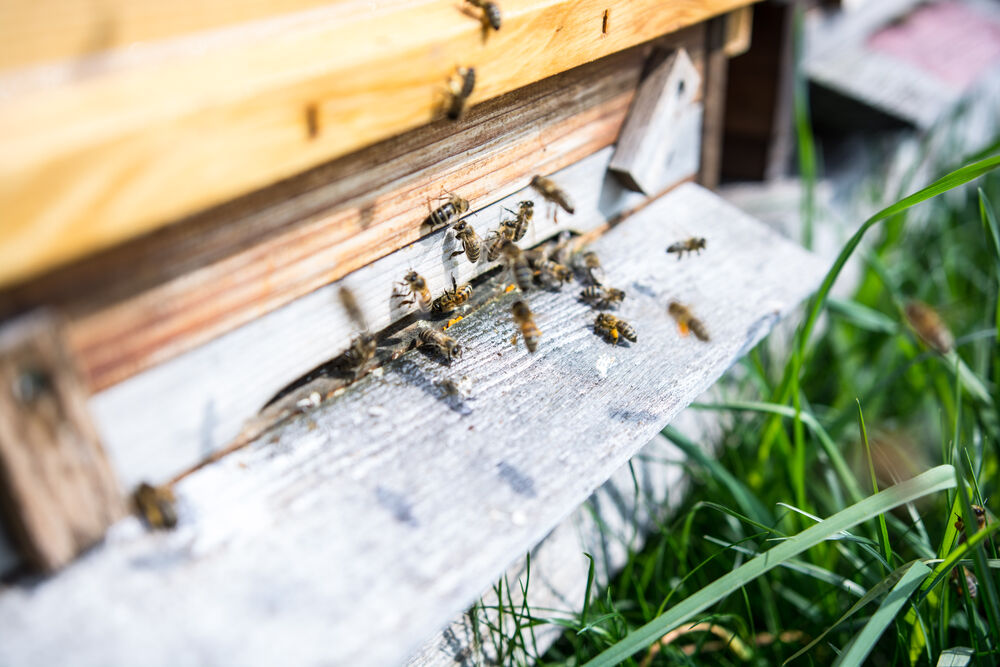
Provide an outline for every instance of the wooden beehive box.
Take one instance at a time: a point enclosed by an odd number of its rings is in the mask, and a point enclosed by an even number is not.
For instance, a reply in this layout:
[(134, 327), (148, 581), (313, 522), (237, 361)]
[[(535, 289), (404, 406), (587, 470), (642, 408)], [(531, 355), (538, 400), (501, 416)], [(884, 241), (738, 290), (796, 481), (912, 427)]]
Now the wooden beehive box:
[[(482, 23), (480, 9), (452, 0), (409, 0), (381, 5), (354, 1), (280, 0), (236, 6), (225, 2), (131, 3), (115, 0), (99, 12), (18, 2), (0, 29), (6, 48), (0, 59), (0, 376), (0, 469), (8, 545), (0, 541), (0, 564), (12, 583), (0, 593), (0, 662), (103, 664), (197, 660), (218, 663), (399, 663), (459, 612), (511, 561), (534, 545), (810, 291), (820, 271), (813, 258), (710, 193), (718, 174), (726, 54), (746, 43), (747, 0), (504, 1), (499, 31)], [(422, 223), (445, 189), (469, 201), (468, 223), (484, 238), (519, 201), (533, 200), (536, 216), (520, 246), (528, 249), (569, 230), (601, 255), (608, 282), (628, 292), (619, 314), (639, 330), (637, 343), (613, 347), (593, 333), (594, 311), (578, 299), (580, 286), (508, 295), (497, 262), (468, 262), (449, 227), (430, 230)], [(474, 298), (449, 331), (465, 347), (464, 357), (449, 364), (409, 345), (421, 318), (391, 294), (410, 269), (423, 275), (435, 297), (454, 281), (473, 284)], [(149, 532), (127, 510), (126, 497), (142, 482), (173, 486), (180, 521), (173, 532)], [(343, 286), (353, 291), (380, 347), (358, 380), (330, 370), (359, 330), (337, 299)], [(544, 335), (537, 354), (512, 343), (511, 302), (526, 298)], [(673, 299), (689, 303), (712, 331), (709, 343), (681, 337), (666, 308)], [(476, 82), (462, 119), (444, 118), (450, 83), (459, 67), (476, 69)], [(574, 213), (557, 212), (529, 183), (535, 174), (550, 177), (574, 200)], [(676, 240), (707, 237), (707, 250), (679, 261), (664, 251)], [(44, 579), (16, 578), (28, 568), (57, 573)]]

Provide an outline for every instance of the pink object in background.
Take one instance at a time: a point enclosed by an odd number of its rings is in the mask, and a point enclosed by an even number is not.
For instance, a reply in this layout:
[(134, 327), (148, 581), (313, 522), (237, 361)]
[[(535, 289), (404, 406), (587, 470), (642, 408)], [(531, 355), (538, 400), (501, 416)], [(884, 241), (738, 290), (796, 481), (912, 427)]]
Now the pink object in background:
[(900, 21), (880, 30), (869, 38), (868, 45), (871, 49), (891, 55), (919, 68), (957, 90), (963, 90), (989, 68), (1000, 63), (1000, 21), (956, 0), (921, 6)]

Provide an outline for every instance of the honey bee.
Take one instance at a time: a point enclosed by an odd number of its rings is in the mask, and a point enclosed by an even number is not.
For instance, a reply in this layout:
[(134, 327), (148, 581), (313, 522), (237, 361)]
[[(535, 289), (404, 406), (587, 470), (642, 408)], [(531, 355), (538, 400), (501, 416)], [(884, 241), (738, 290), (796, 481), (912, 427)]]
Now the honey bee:
[(905, 309), (906, 318), (921, 340), (927, 345), (941, 354), (945, 354), (951, 350), (954, 345), (953, 335), (935, 310), (925, 303), (913, 300), (907, 303)]
[(676, 320), (683, 336), (687, 334), (689, 330), (694, 333), (699, 340), (706, 342), (711, 339), (704, 324), (692, 314), (690, 310), (685, 306), (677, 302), (670, 302), (668, 310), (672, 317)]
[(666, 253), (676, 253), (678, 262), (685, 252), (695, 252), (700, 255), (700, 250), (706, 248), (706, 238), (693, 237), (673, 244), (668, 247)]
[(551, 180), (541, 176), (537, 175), (532, 178), (531, 185), (545, 198), (561, 207), (570, 214), (574, 214), (574, 208), (567, 194), (562, 190)]
[(571, 281), (573, 277), (573, 272), (568, 267), (544, 258), (533, 264), (541, 284), (550, 288), (561, 289), (563, 283)]
[(549, 258), (557, 263), (568, 267), (570, 262), (572, 249), (571, 245), (571, 241), (573, 237), (572, 233), (568, 231), (563, 231), (559, 235), (548, 251)]
[[(962, 566), (961, 570), (966, 580), (966, 584), (969, 591), (970, 598), (976, 599), (978, 591), (978, 582), (974, 574), (967, 567)], [(986, 509), (979, 505), (971, 505), (971, 508), (976, 518), (977, 526), (977, 532), (984, 529), (986, 522)], [(954, 525), (959, 534), (957, 544), (960, 545), (966, 542), (965, 527), (964, 521), (961, 516), (956, 514), (956, 521)], [(951, 577), (957, 591), (958, 595), (962, 596), (962, 589), (959, 579), (959, 568), (952, 569)]]
[(487, 239), (487, 260), (490, 262), (496, 261), (501, 254), (503, 245), (508, 241), (513, 241), (515, 221), (511, 220), (502, 221), (498, 229), (491, 232)]
[(485, 19), (494, 30), (499, 30), (501, 26), (501, 15), (499, 7), (496, 3), (489, 0), (467, 0), (470, 4), (483, 10)]
[(462, 355), (462, 348), (454, 338), (435, 328), (423, 323), (424, 326), (420, 329), (419, 338), (422, 344), (431, 346), (446, 358), (449, 362), (454, 358), (460, 358)]
[(429, 216), (424, 220), (423, 224), (431, 227), (432, 229), (446, 225), (454, 219), (463, 215), (469, 210), (469, 201), (453, 193), (447, 193), (447, 202), (431, 212)]
[(597, 286), (601, 286), (605, 279), (605, 273), (598, 257), (596, 253), (592, 251), (586, 251), (582, 257), (584, 271), (592, 285)]
[(515, 323), (519, 326), (521, 334), (525, 341), (525, 345), (530, 353), (534, 353), (537, 349), (538, 341), (542, 333), (535, 324), (533, 314), (523, 300), (512, 303), (512, 313)]
[(522, 292), (528, 292), (531, 287), (534, 274), (523, 252), (512, 241), (507, 241), (502, 247), (502, 252), (509, 268), (514, 277), (514, 281)]
[(135, 508), (147, 525), (153, 529), (167, 529), (174, 528), (177, 523), (176, 500), (170, 485), (156, 486), (143, 482), (135, 490), (132, 498)]
[(449, 87), (450, 97), (447, 106), (446, 114), (449, 119), (454, 120), (460, 119), (464, 113), (467, 101), (473, 90), (476, 78), (475, 69), (471, 67), (458, 67), (456, 71), (457, 79), (455, 75), (449, 79)]
[(394, 292), (393, 298), (402, 298), (411, 297), (409, 300), (401, 301), (399, 305), (417, 304), (421, 311), (427, 312), (431, 305), (431, 293), (423, 277), (411, 269), (406, 275), (403, 283), (396, 283), (404, 288), (404, 292)]
[(433, 301), (432, 306), (432, 312), (437, 315), (451, 313), (469, 300), (473, 291), (471, 286), (468, 283), (458, 286), (453, 275), (452, 276), (453, 288), (445, 290), (443, 294)]
[(606, 309), (615, 307), (622, 302), (625, 297), (625, 292), (619, 289), (597, 285), (593, 285), (584, 289), (581, 293), (581, 299), (593, 306), (599, 309)]
[(637, 342), (637, 335), (634, 328), (631, 325), (609, 313), (599, 313), (595, 321), (595, 333), (602, 336), (606, 339), (617, 345), (620, 339), (623, 338), (633, 343)]
[(519, 202), (517, 213), (506, 209), (516, 217), (512, 223), (513, 231), (513, 241), (520, 241), (526, 234), (529, 225), (532, 220), (534, 211), (534, 202), (529, 200)]
[(462, 241), (463, 249), (453, 252), (451, 257), (465, 253), (471, 263), (475, 263), (479, 261), (481, 252), (481, 241), (472, 226), (465, 221), (459, 221), (453, 228), (457, 240)]
[(371, 360), (375, 353), (377, 345), (375, 337), (369, 333), (366, 321), (353, 293), (343, 286), (340, 291), (340, 299), (349, 316), (361, 331), (350, 343), (348, 349), (343, 353), (340, 365), (357, 379), (367, 362)]

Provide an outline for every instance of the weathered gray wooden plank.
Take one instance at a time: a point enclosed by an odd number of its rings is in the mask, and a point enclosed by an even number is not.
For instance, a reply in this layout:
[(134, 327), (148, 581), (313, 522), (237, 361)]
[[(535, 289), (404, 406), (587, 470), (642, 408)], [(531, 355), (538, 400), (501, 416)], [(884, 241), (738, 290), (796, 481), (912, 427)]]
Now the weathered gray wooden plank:
[[(52, 580), (15, 588), (0, 595), (1, 663), (127, 664), (141, 655), (147, 665), (193, 662), (237, 664), (398, 664), (463, 608), (512, 560), (530, 548), (759, 339), (817, 283), (823, 268), (814, 258), (696, 185), (684, 184), (612, 229), (593, 246), (603, 259), (610, 283), (629, 291), (620, 313), (640, 333), (637, 345), (613, 347), (593, 335), (593, 312), (568, 291), (528, 296), (544, 336), (535, 356), (511, 345), (510, 294), (496, 298), (449, 330), (466, 346), (465, 356), (447, 368), (416, 350), (359, 381), (340, 396), (177, 484), (181, 523), (172, 534), (144, 534), (135, 520), (121, 521), (102, 544)], [(672, 298), (687, 302), (713, 333), (711, 344), (680, 338), (666, 308)], [(668, 244), (695, 231), (708, 238), (708, 252), (679, 262), (663, 252)], [(445, 398), (433, 380), (464, 375), (473, 386), (471, 398)]]
[[(108, 452), (123, 485), (129, 487), (144, 479), (166, 480), (222, 448), (238, 434), (243, 423), (252, 416), (281, 388), (344, 350), (357, 329), (341, 308), (337, 294), (343, 284), (354, 291), (373, 331), (381, 330), (411, 311), (390, 298), (395, 286), (411, 267), (423, 276), (435, 296), (450, 284), (451, 275), (463, 282), (494, 267), (484, 259), (474, 266), (463, 256), (448, 258), (457, 247), (450, 231), (442, 229), (335, 282), (179, 357), (96, 394), (89, 402)], [(613, 149), (609, 147), (552, 176), (574, 199), (577, 215), (561, 215), (556, 225), (545, 202), (530, 186), (465, 218), (483, 238), (498, 225), (505, 207), (515, 209), (517, 202), (526, 198), (536, 202), (535, 222), (520, 245), (529, 247), (567, 228), (584, 233), (647, 201), (644, 195), (627, 191), (605, 173)], [(663, 189), (697, 172), (702, 107), (693, 103), (681, 117), (676, 156), (661, 177)]]

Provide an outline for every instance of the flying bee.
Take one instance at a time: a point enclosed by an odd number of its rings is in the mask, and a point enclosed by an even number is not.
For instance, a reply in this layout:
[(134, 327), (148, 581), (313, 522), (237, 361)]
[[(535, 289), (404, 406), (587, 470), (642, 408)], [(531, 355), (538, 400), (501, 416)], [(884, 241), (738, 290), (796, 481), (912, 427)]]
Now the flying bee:
[(484, 18), (494, 30), (499, 30), (501, 26), (501, 15), (499, 7), (496, 3), (489, 0), (466, 0), (470, 4), (483, 10)]
[(435, 328), (423, 323), (424, 326), (420, 329), (419, 338), (422, 345), (428, 345), (436, 350), (446, 358), (449, 362), (455, 358), (460, 358), (462, 355), (462, 348), (454, 338)]
[(511, 220), (503, 220), (498, 229), (491, 232), (486, 241), (487, 259), (490, 262), (496, 261), (501, 254), (503, 245), (508, 241), (512, 241), (514, 236), (515, 221)]
[(447, 103), (446, 116), (452, 120), (459, 120), (464, 113), (467, 101), (473, 90), (476, 78), (475, 69), (471, 67), (457, 67), (456, 75), (451, 77), (448, 84), (449, 90), (449, 99)]
[(512, 303), (512, 313), (515, 323), (519, 326), (521, 334), (525, 341), (525, 345), (530, 353), (534, 353), (536, 351), (539, 339), (542, 333), (535, 324), (533, 314), (523, 300)]
[(569, 266), (572, 252), (571, 242), (573, 237), (572, 233), (568, 231), (563, 231), (558, 236), (553, 244), (548, 248), (548, 257), (557, 263), (565, 266)]
[(673, 244), (668, 247), (666, 253), (676, 253), (678, 262), (686, 251), (688, 253), (695, 252), (700, 255), (700, 250), (706, 248), (706, 238), (693, 237)]
[(342, 287), (339, 294), (342, 303), (349, 316), (361, 332), (351, 340), (348, 348), (342, 355), (341, 364), (342, 368), (357, 378), (365, 366), (374, 356), (377, 346), (376, 338), (369, 333), (367, 323), (354, 295), (348, 288)]
[(606, 309), (615, 307), (622, 302), (625, 297), (625, 292), (616, 288), (605, 287), (598, 285), (593, 285), (584, 289), (581, 293), (582, 300), (599, 309)]
[(921, 340), (927, 345), (941, 354), (945, 354), (951, 350), (954, 344), (953, 335), (935, 310), (925, 303), (913, 300), (907, 303), (905, 309), (906, 318)]
[(637, 342), (637, 335), (634, 328), (628, 323), (620, 319), (609, 313), (599, 313), (595, 321), (595, 333), (602, 336), (606, 339), (617, 345), (620, 339), (623, 338), (633, 343)]
[[(969, 591), (970, 598), (976, 598), (978, 591), (978, 581), (973, 573), (966, 567), (962, 565), (961, 569), (966, 581), (966, 585)], [(986, 509), (979, 505), (971, 505), (971, 508), (976, 518), (977, 526), (977, 532), (984, 529), (986, 524)], [(961, 516), (956, 514), (956, 521), (954, 526), (959, 534), (957, 545), (965, 543), (967, 539), (965, 532), (965, 526), (964, 521)], [(951, 579), (960, 597), (962, 594), (962, 589), (959, 578), (959, 568), (952, 569)]]
[(452, 253), (451, 257), (465, 253), (470, 262), (474, 264), (478, 262), (480, 258), (482, 242), (475, 231), (472, 226), (465, 221), (460, 221), (452, 228), (455, 233), (456, 239), (461, 241), (463, 248)]
[(704, 324), (692, 314), (689, 308), (675, 301), (669, 304), (668, 311), (678, 324), (682, 335), (687, 335), (688, 331), (693, 332), (698, 339), (704, 342), (710, 341), (710, 337)]
[(534, 274), (523, 252), (520, 248), (510, 241), (507, 241), (502, 247), (501, 251), (512, 274), (515, 282), (522, 292), (528, 292), (531, 288), (533, 278)]
[(596, 253), (592, 251), (583, 252), (582, 260), (585, 274), (592, 285), (597, 286), (601, 286), (606, 278), (602, 265)]
[(563, 283), (571, 281), (573, 277), (573, 271), (565, 266), (544, 258), (533, 265), (534, 266), (541, 284), (549, 288), (561, 289)]
[(563, 208), (568, 214), (574, 214), (574, 208), (567, 194), (562, 190), (551, 180), (541, 176), (537, 175), (532, 178), (531, 185), (545, 198)]
[(513, 241), (520, 241), (526, 234), (529, 225), (532, 220), (534, 211), (534, 202), (529, 200), (519, 202), (517, 213), (506, 209), (516, 217), (512, 224), (513, 228)]
[(432, 312), (436, 315), (446, 314), (452, 312), (469, 300), (473, 291), (471, 285), (465, 284), (458, 286), (453, 275), (452, 276), (453, 288), (445, 290), (443, 294), (434, 300), (432, 304)]
[(401, 301), (399, 305), (417, 304), (421, 311), (427, 312), (431, 305), (431, 294), (424, 278), (415, 271), (411, 269), (406, 275), (403, 283), (395, 283), (405, 288), (404, 292), (394, 292), (393, 298), (402, 298), (411, 297), (409, 300)]
[(436, 209), (434, 209), (424, 221), (423, 224), (431, 227), (432, 229), (446, 225), (454, 219), (463, 216), (469, 209), (469, 201), (453, 193), (448, 192), (447, 197), (448, 201)]
[(142, 482), (133, 493), (132, 500), (135, 508), (148, 526), (154, 529), (167, 529), (174, 528), (177, 523), (176, 500), (170, 485), (155, 486)]

